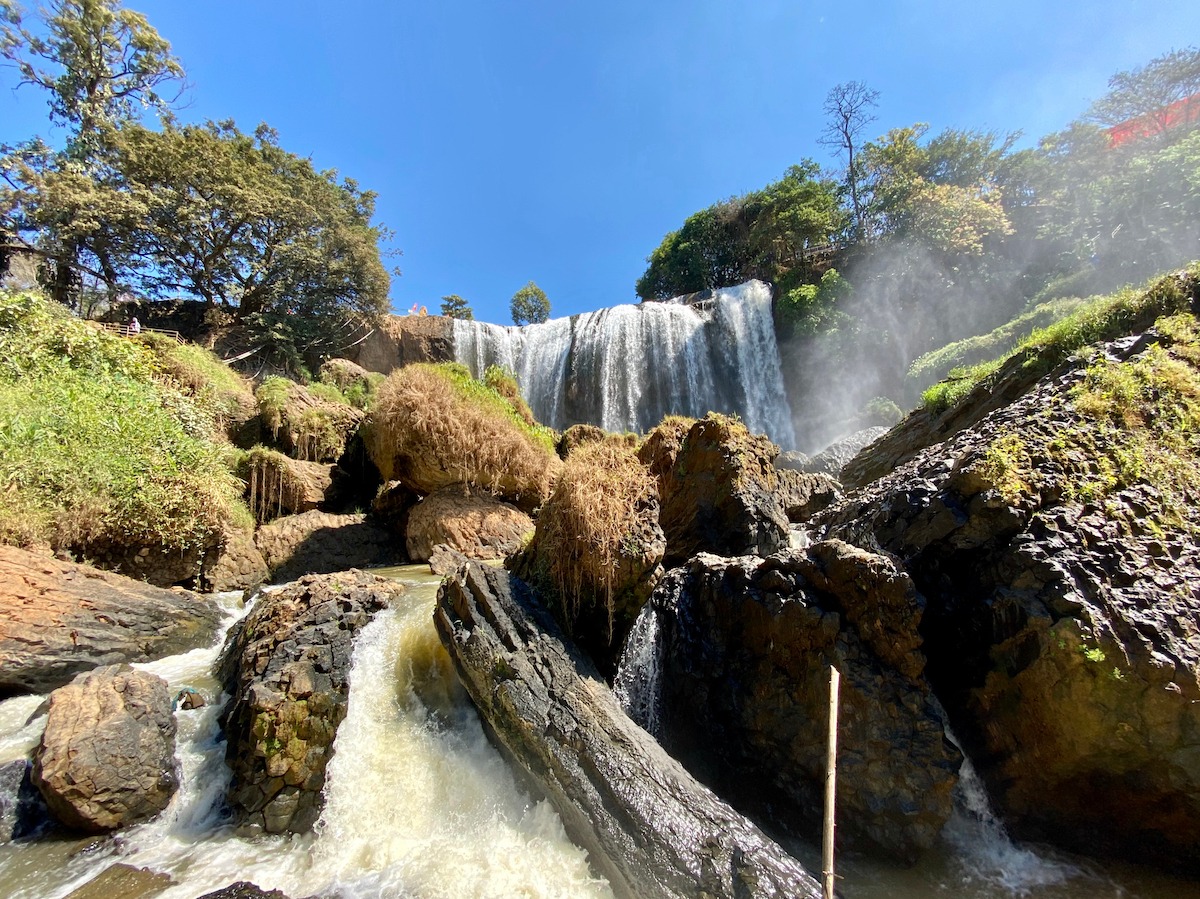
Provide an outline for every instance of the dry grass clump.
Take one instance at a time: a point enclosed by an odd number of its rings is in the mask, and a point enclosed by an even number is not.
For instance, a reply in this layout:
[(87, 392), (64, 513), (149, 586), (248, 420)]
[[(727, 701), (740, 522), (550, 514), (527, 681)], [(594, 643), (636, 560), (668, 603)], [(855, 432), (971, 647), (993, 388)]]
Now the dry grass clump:
[(529, 407), (521, 393), (515, 375), (509, 370), (493, 364), (487, 368), (484, 374), (483, 383), (507, 400), (517, 414), (527, 425), (536, 426), (536, 421)]
[(688, 432), (697, 420), (692, 418), (681, 416), (666, 416), (646, 438), (637, 452), (638, 457), (661, 487), (663, 480), (673, 467)]
[(632, 449), (614, 442), (605, 441), (581, 445), (569, 457), (551, 495), (538, 518), (534, 539), (527, 551), (535, 579), (550, 587), (558, 597), (562, 622), (573, 636), (579, 636), (581, 622), (593, 623), (599, 611), (606, 623), (605, 640), (612, 640), (615, 616), (622, 613), (624, 594), (645, 592), (635, 598), (638, 606), (648, 594), (646, 575), (659, 564), (665, 544), (657, 521), (657, 484)]
[(262, 524), (279, 517), (299, 506), (306, 494), (306, 485), (294, 472), (287, 457), (278, 452), (258, 445), (247, 453), (239, 466), (238, 473), (247, 483), (247, 495), (251, 511), (257, 523)]
[(415, 364), (394, 371), (379, 389), (367, 438), (368, 451), (385, 480), (397, 479), (423, 494), (454, 484), (471, 484), (500, 495), (529, 511), (544, 502), (560, 464), (553, 451), (553, 434), (546, 428), (528, 425), (507, 399), (481, 382), (472, 379), (462, 366), (447, 364)]

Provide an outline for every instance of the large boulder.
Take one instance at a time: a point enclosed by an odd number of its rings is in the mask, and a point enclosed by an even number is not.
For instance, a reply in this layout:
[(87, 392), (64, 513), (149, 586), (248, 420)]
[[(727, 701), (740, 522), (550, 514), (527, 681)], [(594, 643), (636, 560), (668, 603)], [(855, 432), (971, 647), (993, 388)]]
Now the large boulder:
[(839, 479), (843, 467), (853, 459), (865, 447), (869, 446), (889, 432), (889, 428), (882, 426), (875, 426), (856, 431), (842, 437), (809, 458), (803, 470), (812, 473), (827, 474)]
[(409, 511), (406, 532), (406, 545), (410, 562), (423, 562), (429, 560), (436, 546), (443, 544), (471, 558), (486, 560), (501, 559), (520, 548), (534, 530), (533, 520), (514, 506), (496, 499), (486, 492), (463, 485), (445, 488), (426, 497)]
[(384, 480), (398, 480), (422, 495), (465, 482), (480, 487), (530, 513), (548, 497), (551, 485), (562, 464), (554, 452), (553, 432), (527, 422), (513, 403), (494, 388), (472, 378), (464, 367), (455, 365), (411, 365), (394, 372), (379, 388), (366, 441), (372, 457)]
[(834, 502), (841, 498), (841, 490), (835, 479), (828, 474), (803, 472), (790, 469), (778, 469), (779, 497), (789, 521), (795, 523), (803, 523), (830, 506)]
[(1200, 507), (1200, 485), (1194, 439), (1200, 346), (1194, 317), (1159, 323), (1164, 332), (1113, 342), (1043, 378), (1030, 393), (845, 499), (820, 517), (827, 533), (866, 546), (880, 546), (901, 559), (928, 603), (921, 627), (931, 680), (1000, 811), (1016, 835), (1050, 841), (1089, 853), (1120, 854), (1163, 865), (1200, 868)]
[(780, 450), (764, 436), (751, 434), (740, 421), (712, 413), (691, 425), (669, 472), (663, 477), (660, 490), (662, 503), (660, 521), (667, 540), (666, 564), (679, 564), (700, 551), (731, 556), (749, 554), (768, 555), (788, 546), (788, 518), (778, 496), (779, 475), (772, 463)]
[(375, 524), (362, 514), (336, 515), (314, 510), (301, 514), (277, 519), (259, 529), (255, 536), (255, 544), (262, 555), (275, 581), (289, 581), (306, 574), (335, 572), (351, 568), (396, 564), (404, 561), (404, 553), (395, 536), (387, 530)]
[(282, 590), (264, 594), (247, 617), (231, 631), (218, 668), (224, 690), (232, 697), (221, 721), (228, 741), (226, 761), (234, 773), (228, 798), (239, 823), (275, 833), (309, 831), (318, 818), (323, 804), (322, 791), (337, 729), (346, 714), (353, 639), (374, 614), (404, 592), (404, 587), (395, 581), (352, 570), (330, 575), (308, 576)]
[(160, 677), (117, 664), (83, 674), (51, 694), (45, 731), (34, 757), (33, 780), (55, 816), (67, 826), (90, 833), (101, 833), (150, 819), (165, 809), (179, 784), (175, 771), (175, 725), (167, 683)]
[(539, 513), (535, 533), (528, 547), (510, 563), (512, 570), (532, 584), (553, 611), (566, 632), (590, 654), (602, 672), (611, 677), (626, 635), (661, 575), (665, 540), (658, 522), (659, 506), (655, 481), (630, 447), (612, 442), (592, 442), (572, 451), (549, 499)]
[(0, 696), (47, 692), (70, 682), (77, 673), (111, 663), (148, 661), (206, 645), (214, 639), (222, 612), (211, 599), (178, 589), (167, 590), (87, 566), (62, 561), (12, 547), (0, 546)]
[(228, 528), (218, 553), (206, 557), (202, 573), (202, 583), (206, 589), (217, 592), (253, 589), (267, 580), (270, 574), (265, 560), (255, 544), (254, 533), (251, 529)]
[(704, 777), (790, 827), (816, 834), (822, 818), (830, 666), (837, 666), (842, 676), (839, 736), (838, 838), (847, 844), (879, 849), (908, 862), (933, 845), (948, 817), (961, 756), (946, 740), (941, 711), (922, 673), (925, 661), (920, 649), (921, 602), (910, 580), (890, 559), (831, 540), (799, 553), (729, 559), (702, 554), (667, 575), (653, 597), (662, 643), (661, 737), (668, 749)]
[(626, 716), (592, 664), (574, 647), (521, 581), (505, 570), (471, 563), (442, 583), (434, 623), (493, 739), (532, 778), (557, 809), (569, 836), (589, 852), (590, 860), (621, 899), (680, 899), (697, 896), (784, 897), (799, 899), (821, 895), (818, 883), (801, 865), (749, 821), (696, 781), (647, 734)]
[(365, 412), (344, 402), (323, 398), (302, 385), (279, 378), (269, 378), (256, 391), (260, 442), (269, 443), (291, 458), (322, 463), (336, 462), (342, 455), (351, 439), (357, 432), (365, 417)]

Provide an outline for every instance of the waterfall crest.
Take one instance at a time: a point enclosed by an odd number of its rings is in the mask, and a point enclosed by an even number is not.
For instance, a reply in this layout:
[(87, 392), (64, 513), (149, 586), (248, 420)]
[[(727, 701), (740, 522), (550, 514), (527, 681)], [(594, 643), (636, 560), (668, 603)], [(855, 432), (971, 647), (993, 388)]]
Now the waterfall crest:
[(455, 358), (479, 378), (491, 364), (513, 371), (536, 418), (559, 431), (577, 423), (591, 423), (613, 432), (647, 432), (669, 414), (701, 417), (710, 411), (739, 415), (751, 431), (765, 433), (786, 449), (794, 446), (795, 441), (772, 320), (770, 287), (760, 281), (716, 291), (712, 300), (699, 305), (653, 302), (615, 307), (524, 327), (507, 327), (471, 321), (454, 320)]

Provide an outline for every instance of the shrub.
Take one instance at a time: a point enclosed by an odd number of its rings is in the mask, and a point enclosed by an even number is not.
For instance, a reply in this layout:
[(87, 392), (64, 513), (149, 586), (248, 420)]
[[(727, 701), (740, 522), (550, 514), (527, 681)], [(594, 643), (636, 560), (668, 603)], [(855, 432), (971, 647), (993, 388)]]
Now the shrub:
[(189, 397), (212, 418), (216, 427), (223, 428), (232, 423), (241, 423), (251, 417), (256, 402), (249, 382), (210, 351), (192, 344), (182, 344), (167, 335), (145, 332), (137, 340), (152, 352), (156, 371), (176, 386), (180, 392)]
[(393, 372), (379, 389), (367, 440), (370, 453), (385, 480), (399, 479), (423, 493), (456, 483), (470, 483), (512, 499), (524, 508), (532, 508), (545, 499), (559, 462), (554, 454), (554, 434), (550, 429), (527, 423), (509, 400), (481, 381), (474, 380), (462, 365), (449, 364), (413, 364)]

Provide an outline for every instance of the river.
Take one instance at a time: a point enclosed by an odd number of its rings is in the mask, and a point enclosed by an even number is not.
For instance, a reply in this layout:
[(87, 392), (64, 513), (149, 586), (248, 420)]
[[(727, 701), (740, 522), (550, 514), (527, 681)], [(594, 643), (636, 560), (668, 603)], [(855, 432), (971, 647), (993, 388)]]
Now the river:
[[(190, 899), (243, 879), (267, 889), (280, 889), (295, 899), (315, 895), (353, 899), (412, 897), (611, 897), (607, 885), (590, 873), (584, 853), (567, 839), (554, 808), (527, 793), (490, 742), (433, 629), (432, 612), (437, 580), (421, 567), (410, 566), (390, 572), (411, 586), (403, 602), (379, 614), (361, 634), (355, 649), (348, 714), (340, 729), (329, 769), (325, 810), (314, 834), (306, 837), (249, 837), (237, 834), (225, 816), (222, 800), (229, 778), (217, 723), (223, 700), (211, 670), (218, 646), (137, 666), (164, 676), (174, 691), (191, 686), (210, 702), (202, 709), (177, 712), (182, 787), (163, 816), (110, 838), (88, 839), (58, 835), (0, 845), (0, 895), (14, 899), (62, 899), (116, 862), (166, 873), (175, 883), (159, 895), (164, 899)], [(1200, 896), (1200, 884), (1132, 867), (1096, 863), (1010, 843), (992, 817), (964, 800), (964, 809), (947, 830), (946, 846), (912, 869), (902, 869), (851, 857), (841, 859), (839, 888), (846, 897), (913, 899), (935, 896), (993, 899), (1027, 896), (1067, 899), (1122, 897), (1177, 899)], [(45, 717), (33, 717), (45, 697), (20, 697), (0, 703), (0, 763), (26, 755), (39, 738)], [(788, 846), (814, 871), (820, 862), (811, 846)], [(226, 597), (229, 625), (239, 613), (235, 597)]]

